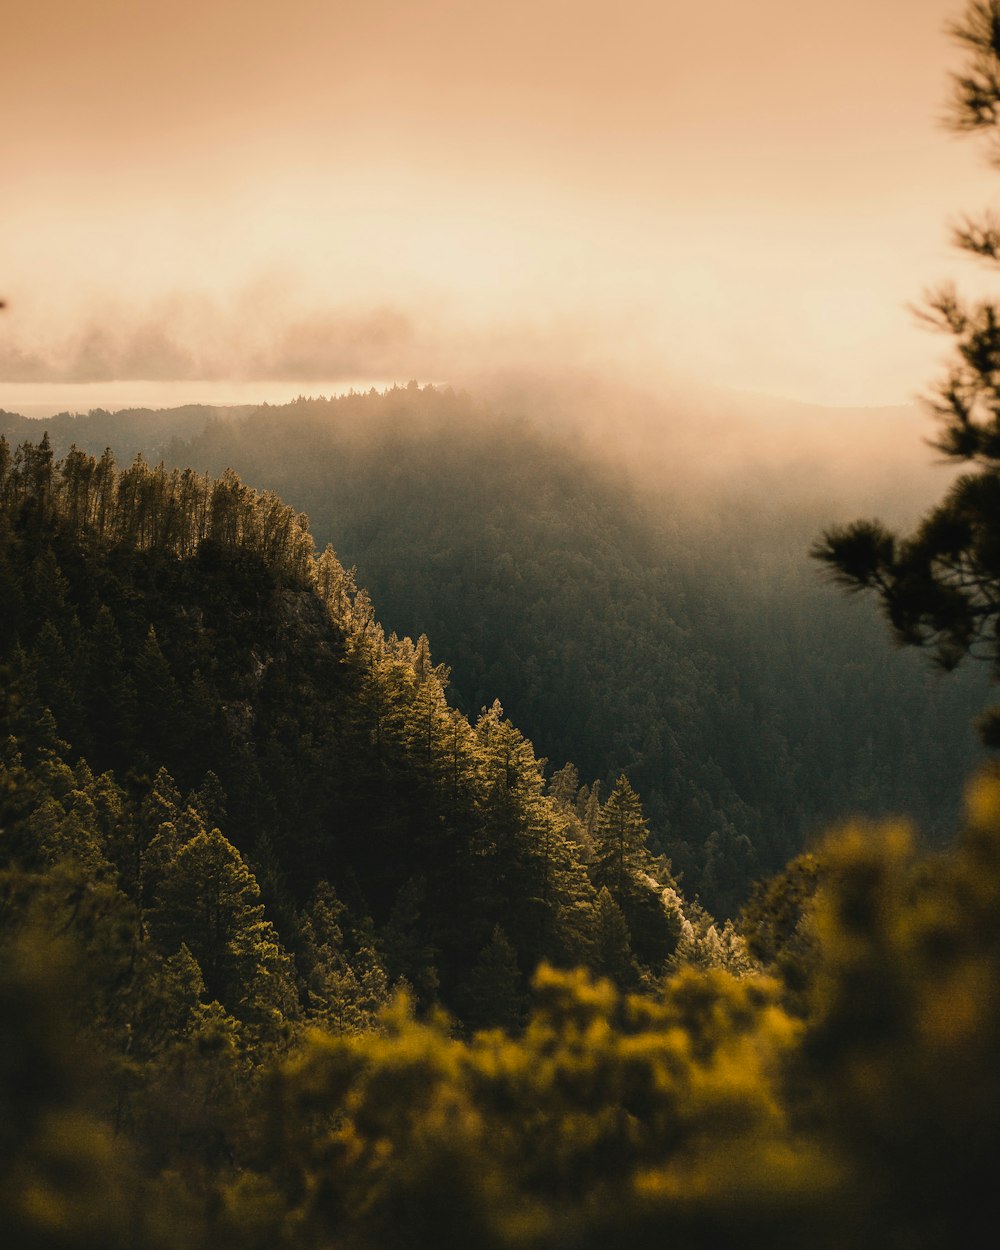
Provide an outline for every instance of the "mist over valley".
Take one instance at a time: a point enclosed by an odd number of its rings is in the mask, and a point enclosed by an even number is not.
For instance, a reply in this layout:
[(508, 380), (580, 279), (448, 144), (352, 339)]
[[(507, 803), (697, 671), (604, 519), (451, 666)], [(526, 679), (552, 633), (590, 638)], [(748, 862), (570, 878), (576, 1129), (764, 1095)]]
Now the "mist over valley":
[(993, 214), (1000, 129), (1000, 0), (762, 1), (510, 0), (502, 7), (445, 0), (4, 1), (0, 72), (5, 90), (0, 296), (0, 1225), (8, 1250), (846, 1250), (955, 1250), (980, 1243), (994, 1206), (1000, 1122), (1000, 218)]
[(227, 469), (305, 512), (318, 547), (330, 544), (368, 592), (387, 631), (430, 640), (433, 656), (450, 670), (449, 696), (471, 717), (498, 701), (556, 770), (571, 762), (586, 785), (627, 776), (643, 799), (656, 849), (667, 854), (685, 886), (715, 913), (733, 914), (755, 881), (775, 871), (839, 819), (906, 814), (934, 841), (952, 829), (965, 782), (978, 755), (972, 724), (988, 698), (988, 673), (973, 663), (947, 678), (920, 656), (894, 652), (870, 604), (850, 602), (825, 582), (807, 553), (825, 527), (877, 507), (884, 520), (908, 525), (951, 477), (919, 435), (928, 425), (918, 408), (832, 410), (690, 387), (654, 394), (592, 375), (553, 378), (519, 371), (481, 380), (482, 393), (417, 385), (281, 405), (63, 414), (42, 422), (6, 417), (0, 427), (13, 442), (44, 426), (58, 455), (73, 445), (97, 455), (109, 445), (125, 464), (135, 455), (220, 476)]

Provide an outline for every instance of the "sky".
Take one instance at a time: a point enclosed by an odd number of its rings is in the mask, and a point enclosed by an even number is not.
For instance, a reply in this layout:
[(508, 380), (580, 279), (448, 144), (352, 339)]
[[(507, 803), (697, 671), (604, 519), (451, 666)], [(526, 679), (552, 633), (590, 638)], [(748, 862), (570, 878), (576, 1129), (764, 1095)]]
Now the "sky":
[(948, 243), (949, 224), (990, 204), (1000, 184), (975, 144), (943, 129), (949, 74), (962, 60), (944, 29), (962, 10), (953, 0), (714, 0), (505, 0), (171, 0), (4, 0), (0, 71), (6, 102), (0, 127), (0, 297), (0, 407), (21, 411), (121, 401), (248, 400), (370, 383), (458, 381), (501, 368), (594, 369), (653, 386), (679, 378), (832, 406), (905, 403), (932, 383), (948, 345), (917, 326), (911, 306), (941, 280), (981, 281)]

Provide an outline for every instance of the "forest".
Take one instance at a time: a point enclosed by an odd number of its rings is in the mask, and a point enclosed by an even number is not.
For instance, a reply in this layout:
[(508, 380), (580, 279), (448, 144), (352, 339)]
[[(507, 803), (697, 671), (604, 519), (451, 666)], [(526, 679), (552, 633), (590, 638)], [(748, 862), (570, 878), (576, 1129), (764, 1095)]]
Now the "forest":
[[(988, 701), (986, 674), (974, 665), (944, 678), (914, 654), (886, 649), (881, 623), (827, 586), (805, 556), (829, 516), (824, 495), (806, 507), (796, 501), (797, 479), (765, 480), (755, 490), (744, 475), (693, 514), (683, 492), (667, 498), (583, 443), (579, 421), (531, 420), (447, 388), (412, 387), (221, 415), (204, 409), (197, 427), (189, 410), (135, 414), (131, 440), (119, 442), (124, 417), (99, 412), (50, 422), (55, 449), (81, 446), (100, 456), (107, 445), (128, 459), (137, 452), (219, 475), (232, 468), (257, 489), (272, 490), (307, 514), (318, 545), (329, 544), (370, 594), (388, 631), (415, 638), (426, 635), (449, 668), (448, 696), (471, 719), (497, 699), (555, 771), (571, 763), (582, 782), (606, 795), (623, 773), (642, 798), (654, 852), (667, 855), (687, 892), (723, 918), (735, 917), (754, 880), (778, 870), (837, 820), (908, 815), (932, 843), (943, 843), (957, 820), (964, 781), (979, 751), (972, 723)], [(12, 440), (37, 434), (37, 423), (9, 417), (4, 427)], [(146, 430), (147, 446), (136, 449), (136, 432)]]
[[(593, 1250), (620, 1247), (952, 1250), (978, 1240), (993, 1208), (1000, 1122), (1000, 716), (988, 686), (1000, 679), (1000, 312), (942, 289), (925, 314), (953, 343), (952, 365), (932, 396), (936, 452), (951, 468), (934, 497), (898, 484), (903, 451), (879, 473), (860, 424), (837, 418), (854, 439), (850, 486), (887, 492), (880, 516), (857, 520), (853, 495), (835, 506), (798, 452), (727, 477), (712, 446), (697, 474), (656, 421), (626, 420), (624, 394), (523, 381), (492, 394), (414, 383), (289, 404), (0, 417), (0, 1192), (4, 1243), (16, 1250)], [(956, 83), (956, 128), (994, 135), (1000, 116), (1000, 2), (973, 0), (955, 32), (972, 59)], [(1000, 228), (987, 218), (958, 228), (959, 247), (990, 264), (1000, 261)]]
[(448, 700), (448, 669), (433, 659), (427, 638), (384, 633), (369, 596), (328, 546), (318, 552), (303, 514), (228, 470), (219, 476), (72, 450), (58, 459), (47, 436), (12, 447), (0, 437), (0, 592), (3, 596), (2, 961), (3, 1041), (4, 1207), (14, 1246), (575, 1246), (660, 1243), (666, 1227), (680, 1244), (864, 1244), (949, 1245), (975, 1206), (997, 1143), (992, 1098), (1000, 937), (993, 907), (1000, 864), (1000, 789), (986, 778), (970, 796), (957, 842), (942, 851), (920, 850), (907, 824), (854, 825), (801, 853), (765, 884), (743, 876), (739, 914), (716, 919), (673, 873), (628, 776), (582, 784), (574, 764), (548, 768), (496, 699), (471, 719)]

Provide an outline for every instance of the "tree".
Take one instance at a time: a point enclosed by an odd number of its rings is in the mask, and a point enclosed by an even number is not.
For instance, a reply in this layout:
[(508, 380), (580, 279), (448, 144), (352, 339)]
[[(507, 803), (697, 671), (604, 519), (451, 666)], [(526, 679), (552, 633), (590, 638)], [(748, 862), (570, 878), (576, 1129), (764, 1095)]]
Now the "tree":
[(594, 854), (590, 866), (591, 878), (598, 892), (605, 887), (622, 912), (630, 934), (632, 947), (640, 961), (650, 967), (660, 968), (675, 949), (680, 936), (678, 920), (663, 905), (662, 886), (675, 886), (666, 864), (655, 862), (647, 846), (648, 830), (640, 799), (626, 777), (621, 775), (597, 820)]
[(236, 850), (215, 827), (208, 831), (202, 827), (177, 849), (160, 882), (149, 921), (154, 939), (164, 952), (172, 954), (184, 943), (198, 963), (209, 995), (220, 999), (226, 1007), (254, 1020), (276, 1018), (296, 1011), (290, 963), (259, 901), (260, 887)]
[(545, 792), (542, 761), (536, 759), (532, 745), (505, 716), (497, 700), (488, 710), (484, 708), (474, 730), (479, 738), (487, 795), (483, 810), (485, 835), (482, 862), (489, 867), (481, 879), (484, 892), (480, 901), (484, 915), (503, 916), (510, 931), (517, 935), (521, 955), (527, 967), (543, 958), (572, 961), (589, 926), (593, 893), (577, 847), (566, 835), (566, 820)]
[[(949, 671), (968, 655), (990, 662), (993, 680), (1000, 679), (1000, 305), (989, 301), (968, 303), (950, 285), (930, 295), (922, 319), (954, 339), (954, 358), (947, 374), (928, 399), (941, 427), (933, 446), (951, 460), (971, 465), (908, 538), (900, 538), (876, 520), (863, 520), (828, 530), (814, 547), (812, 555), (827, 566), (834, 580), (852, 591), (875, 590), (898, 642), (932, 649), (936, 663)], [(995, 161), (1000, 151), (1000, 0), (970, 0), (962, 19), (951, 27), (951, 33), (967, 53), (965, 72), (954, 75), (949, 124), (954, 131), (986, 137)], [(954, 230), (953, 243), (990, 265), (1000, 267), (1000, 216), (988, 213), (978, 220), (967, 218)], [(1000, 710), (997, 706), (980, 719), (980, 733), (988, 746), (1000, 747)]]
[(612, 793), (601, 811), (596, 831), (597, 841), (592, 867), (592, 876), (598, 889), (606, 885), (619, 905), (632, 891), (639, 873), (648, 872), (652, 865), (651, 857), (646, 848), (648, 829), (639, 798), (623, 774), (618, 780)]
[(311, 908), (301, 924), (306, 960), (309, 966), (306, 982), (309, 1018), (329, 1031), (338, 1034), (358, 1032), (375, 1028), (377, 1021), (377, 1013), (390, 999), (388, 979), (378, 956), (368, 943), (351, 953), (338, 919), (347, 911), (327, 882), (319, 882)]
[(496, 925), (488, 944), (484, 946), (465, 986), (465, 1019), (471, 1028), (498, 1027), (515, 1030), (522, 1022), (525, 1004), (516, 952), (502, 928)]
[(605, 886), (599, 892), (595, 906), (594, 970), (613, 979), (618, 986), (630, 989), (636, 988), (641, 983), (641, 973), (632, 950), (631, 941), (627, 923), (622, 911)]
[(154, 759), (164, 758), (174, 745), (182, 716), (182, 699), (180, 690), (160, 646), (154, 626), (150, 625), (145, 642), (139, 652), (134, 667), (134, 682), (138, 699), (139, 718), (144, 737), (149, 744)]

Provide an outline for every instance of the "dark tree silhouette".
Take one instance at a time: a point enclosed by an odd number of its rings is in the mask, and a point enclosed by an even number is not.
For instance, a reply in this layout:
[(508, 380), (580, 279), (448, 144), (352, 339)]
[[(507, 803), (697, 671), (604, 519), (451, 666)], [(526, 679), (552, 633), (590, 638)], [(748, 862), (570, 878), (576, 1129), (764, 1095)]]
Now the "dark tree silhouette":
[[(876, 520), (864, 520), (827, 530), (811, 554), (827, 566), (835, 581), (853, 591), (875, 590), (898, 642), (930, 648), (937, 663), (949, 671), (968, 655), (990, 662), (994, 679), (1000, 679), (1000, 306), (991, 301), (967, 302), (950, 285), (930, 294), (920, 315), (926, 323), (954, 338), (953, 359), (947, 374), (927, 400), (939, 422), (939, 433), (932, 445), (949, 459), (970, 465), (909, 537), (899, 537)], [(962, 19), (949, 30), (968, 55), (964, 72), (955, 75), (947, 124), (957, 133), (971, 133), (986, 139), (993, 162), (1000, 162), (1000, 0), (971, 0)], [(992, 266), (1000, 266), (1000, 216), (988, 213), (978, 219), (966, 218), (952, 232), (955, 245)], [(987, 746), (1000, 747), (1000, 710), (997, 706), (979, 720), (980, 733)]]

